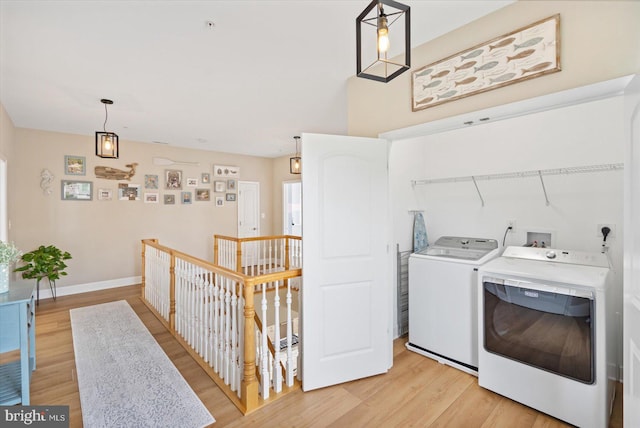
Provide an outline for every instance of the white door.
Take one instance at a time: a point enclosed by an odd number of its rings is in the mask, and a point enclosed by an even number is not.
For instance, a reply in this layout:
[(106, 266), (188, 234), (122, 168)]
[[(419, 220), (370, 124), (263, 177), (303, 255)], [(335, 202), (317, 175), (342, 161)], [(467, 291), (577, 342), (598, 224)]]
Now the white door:
[(238, 184), (238, 237), (242, 238), (259, 236), (260, 230), (260, 186), (259, 182), (240, 181)]
[(630, 123), (627, 134), (628, 138), (625, 165), (625, 192), (624, 291), (623, 326), (624, 356), (623, 360), (624, 368), (624, 378), (623, 385), (624, 391), (623, 404), (624, 427), (640, 427), (640, 224), (638, 220), (640, 216), (640, 76), (636, 76), (628, 93), (625, 97), (625, 124)]
[(0, 240), (3, 241), (8, 242), (8, 217), (7, 194), (8, 189), (7, 182), (7, 161), (0, 156)]
[(302, 236), (302, 183), (299, 181), (288, 181), (283, 183), (283, 231), (285, 235)]
[(392, 283), (389, 277), (388, 251), (387, 172), (388, 144), (385, 140), (312, 134), (302, 134), (302, 156), (305, 166), (302, 173), (303, 191), (303, 274), (302, 311), (303, 389), (306, 391), (386, 372), (392, 363), (391, 315)]

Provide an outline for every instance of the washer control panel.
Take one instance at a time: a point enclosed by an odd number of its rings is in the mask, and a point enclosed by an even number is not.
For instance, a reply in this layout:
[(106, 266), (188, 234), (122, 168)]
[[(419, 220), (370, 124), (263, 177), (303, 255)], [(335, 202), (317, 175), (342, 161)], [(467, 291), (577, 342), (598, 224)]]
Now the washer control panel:
[(607, 256), (603, 253), (568, 250), (552, 249), (548, 248), (520, 247), (510, 246), (505, 249), (502, 255), (504, 257), (533, 260), (546, 261), (557, 263), (573, 264), (590, 266), (605, 267), (609, 267), (609, 262)]

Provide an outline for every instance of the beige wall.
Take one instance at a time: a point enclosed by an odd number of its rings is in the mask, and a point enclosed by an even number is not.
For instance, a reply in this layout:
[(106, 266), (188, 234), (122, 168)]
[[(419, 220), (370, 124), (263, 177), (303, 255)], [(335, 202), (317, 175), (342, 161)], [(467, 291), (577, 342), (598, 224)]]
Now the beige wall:
[(283, 183), (289, 181), (299, 181), (302, 175), (290, 174), (290, 158), (295, 155), (293, 154), (286, 156), (273, 159), (273, 220), (272, 229), (274, 234), (278, 235), (283, 233)]
[[(376, 136), (380, 133), (491, 107), (640, 72), (640, 1), (525, 1), (521, 0), (412, 50), (412, 69), (387, 84), (355, 77), (348, 80), (348, 133), (355, 136)], [(561, 15), (561, 61), (562, 71), (436, 106), (416, 112), (411, 112), (411, 71), (415, 70), (464, 50), (557, 13)]]
[[(211, 173), (211, 184), (198, 186), (213, 189), (213, 164), (234, 165), (240, 167), (240, 180), (261, 182), (261, 212), (266, 214), (260, 227), (263, 234), (272, 234), (273, 191), (272, 159), (196, 150), (121, 140), (120, 159), (102, 159), (95, 156), (93, 137), (17, 128), (15, 132), (15, 154), (10, 172), (14, 185), (9, 191), (10, 217), (12, 224), (12, 236), (19, 248), (28, 251), (42, 244), (53, 244), (71, 253), (73, 257), (69, 262), (68, 276), (59, 281), (59, 286), (82, 284), (140, 276), (140, 240), (144, 238), (158, 238), (160, 243), (207, 260), (212, 260), (212, 234), (237, 235), (237, 202), (225, 202), (224, 207), (216, 207), (214, 202), (198, 202), (194, 200), (191, 205), (180, 204), (180, 191), (163, 191), (163, 174), (167, 167), (183, 170), (183, 178), (197, 178), (199, 183), (203, 172)], [(176, 196), (176, 205), (148, 204), (143, 201), (120, 201), (117, 197), (118, 181), (99, 179), (94, 174), (94, 166), (108, 166), (123, 169), (131, 161), (139, 164), (131, 183), (140, 184), (144, 194), (144, 174), (157, 174), (160, 179), (159, 195), (170, 193)], [(94, 185), (94, 198), (91, 202), (61, 200), (61, 179), (91, 180)], [(86, 156), (87, 171), (85, 176), (64, 175), (64, 155)], [(40, 187), (40, 174), (45, 167), (56, 176), (50, 194), (45, 194)], [(188, 165), (156, 166), (151, 159), (155, 156), (190, 162), (200, 162), (199, 166)], [(101, 188), (110, 189), (115, 193), (112, 201), (97, 200), (96, 190)], [(183, 190), (194, 190), (183, 183)]]

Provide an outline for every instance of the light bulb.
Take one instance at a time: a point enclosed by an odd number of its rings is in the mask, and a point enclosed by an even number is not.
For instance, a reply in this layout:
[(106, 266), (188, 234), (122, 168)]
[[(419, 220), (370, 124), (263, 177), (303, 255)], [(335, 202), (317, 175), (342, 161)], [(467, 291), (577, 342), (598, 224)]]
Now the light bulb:
[(388, 51), (390, 46), (388, 34), (388, 30), (387, 19), (385, 15), (381, 15), (378, 17), (377, 26), (378, 52), (384, 53)]
[(108, 135), (105, 139), (104, 144), (104, 149), (108, 151), (110, 151), (112, 148), (111, 138)]

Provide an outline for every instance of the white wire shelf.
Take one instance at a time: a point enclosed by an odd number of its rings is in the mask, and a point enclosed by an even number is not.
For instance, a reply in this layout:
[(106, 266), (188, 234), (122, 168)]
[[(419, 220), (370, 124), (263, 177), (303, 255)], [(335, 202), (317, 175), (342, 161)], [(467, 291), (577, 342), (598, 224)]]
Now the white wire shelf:
[(543, 176), (560, 175), (564, 175), (580, 173), (586, 173), (616, 171), (624, 169), (624, 163), (613, 163), (611, 164), (604, 164), (572, 167), (538, 170), (479, 175), (415, 180), (411, 181), (412, 186), (420, 185), (445, 183), (468, 182), (473, 182), (477, 191), (483, 207), (484, 201), (477, 183), (478, 181), (534, 177), (539, 177), (546, 201), (546, 205), (550, 204), (544, 183)]

